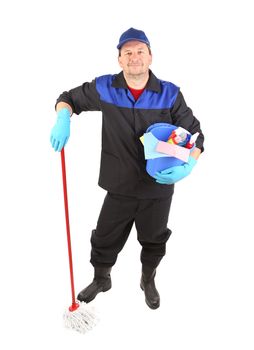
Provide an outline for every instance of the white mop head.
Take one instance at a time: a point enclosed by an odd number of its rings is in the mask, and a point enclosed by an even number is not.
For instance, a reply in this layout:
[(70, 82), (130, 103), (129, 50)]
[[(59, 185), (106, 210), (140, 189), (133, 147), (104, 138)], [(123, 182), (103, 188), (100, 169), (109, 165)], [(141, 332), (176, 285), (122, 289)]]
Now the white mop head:
[(84, 334), (85, 333), (93, 328), (97, 323), (99, 319), (95, 312), (94, 308), (90, 307), (88, 307), (86, 303), (82, 302), (80, 304), (79, 302), (79, 307), (74, 311), (69, 311), (69, 310), (65, 312), (63, 317), (64, 319), (64, 326), (67, 328), (72, 329)]

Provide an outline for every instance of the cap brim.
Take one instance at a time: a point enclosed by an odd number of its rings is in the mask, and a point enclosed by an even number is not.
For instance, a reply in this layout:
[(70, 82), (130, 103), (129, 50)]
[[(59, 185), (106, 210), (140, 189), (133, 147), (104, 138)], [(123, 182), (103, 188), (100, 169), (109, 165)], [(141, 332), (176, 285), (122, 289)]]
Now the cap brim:
[(126, 43), (130, 41), (137, 41), (142, 42), (146, 44), (150, 47), (150, 43), (144, 40), (135, 38), (130, 38), (128, 39), (127, 39), (121, 42), (117, 45), (117, 49), (119, 49)]

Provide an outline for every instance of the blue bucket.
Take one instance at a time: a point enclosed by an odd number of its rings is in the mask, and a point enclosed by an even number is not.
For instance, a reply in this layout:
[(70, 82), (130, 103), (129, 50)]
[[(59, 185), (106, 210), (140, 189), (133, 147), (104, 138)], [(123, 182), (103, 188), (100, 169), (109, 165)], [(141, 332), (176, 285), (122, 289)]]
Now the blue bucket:
[[(148, 159), (147, 162), (146, 166), (146, 170), (150, 176), (154, 177), (154, 176), (157, 171), (161, 171), (174, 166), (178, 166), (184, 164), (184, 162), (176, 157), (172, 157), (168, 156), (169, 157), (164, 157), (152, 159)], [(171, 134), (173, 130), (177, 129), (177, 127), (173, 125), (166, 123), (155, 123), (150, 126), (146, 131), (147, 133), (150, 132), (155, 136), (158, 140), (166, 142)]]

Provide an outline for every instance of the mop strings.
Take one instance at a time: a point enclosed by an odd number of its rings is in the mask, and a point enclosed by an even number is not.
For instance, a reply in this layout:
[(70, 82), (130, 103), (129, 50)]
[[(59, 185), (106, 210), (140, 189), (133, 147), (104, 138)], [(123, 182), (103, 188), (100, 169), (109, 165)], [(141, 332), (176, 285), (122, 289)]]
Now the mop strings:
[(94, 311), (90, 310), (86, 308), (85, 307), (84, 303), (81, 303), (78, 309), (72, 312), (70, 311), (66, 311), (64, 315), (64, 321), (65, 327), (76, 330), (77, 331), (81, 333), (85, 333), (90, 330), (96, 325), (99, 320), (99, 318), (95, 315)]

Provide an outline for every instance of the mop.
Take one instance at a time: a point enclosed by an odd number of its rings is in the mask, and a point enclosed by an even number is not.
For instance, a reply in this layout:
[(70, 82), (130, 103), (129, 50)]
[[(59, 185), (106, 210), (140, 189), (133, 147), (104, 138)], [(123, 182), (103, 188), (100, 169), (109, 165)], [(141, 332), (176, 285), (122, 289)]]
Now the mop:
[(70, 232), (69, 215), (68, 206), (67, 187), (66, 174), (65, 157), (64, 148), (62, 148), (61, 153), (62, 174), (63, 182), (64, 203), (65, 209), (66, 229), (67, 233), (68, 253), (69, 258), (70, 278), (71, 282), (72, 304), (64, 314), (64, 323), (65, 327), (75, 330), (81, 333), (85, 333), (90, 330), (97, 324), (98, 318), (95, 313), (93, 308), (87, 308), (84, 302), (80, 302), (76, 301), (75, 295), (74, 280), (73, 267), (72, 258), (71, 239)]

